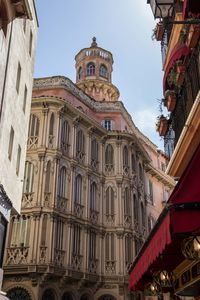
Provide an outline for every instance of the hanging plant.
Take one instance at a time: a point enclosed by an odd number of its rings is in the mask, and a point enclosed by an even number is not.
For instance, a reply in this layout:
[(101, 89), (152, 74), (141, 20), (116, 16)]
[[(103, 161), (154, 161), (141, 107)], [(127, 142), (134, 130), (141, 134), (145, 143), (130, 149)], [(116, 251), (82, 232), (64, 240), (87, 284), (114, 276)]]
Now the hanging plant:
[(182, 85), (184, 81), (186, 68), (185, 66), (181, 60), (177, 61), (176, 62), (176, 84), (178, 87), (182, 86)]
[(163, 22), (159, 22), (155, 25), (157, 26), (153, 29), (152, 40), (156, 40), (155, 39), (158, 41), (161, 41), (163, 37), (164, 31), (164, 29)]
[(157, 120), (156, 125), (156, 129), (159, 133), (160, 136), (165, 136), (167, 132), (168, 128), (168, 121), (166, 117), (162, 115), (158, 117)]
[(164, 106), (166, 106), (169, 112), (171, 112), (175, 109), (176, 103), (176, 96), (174, 90), (166, 90), (165, 93)]

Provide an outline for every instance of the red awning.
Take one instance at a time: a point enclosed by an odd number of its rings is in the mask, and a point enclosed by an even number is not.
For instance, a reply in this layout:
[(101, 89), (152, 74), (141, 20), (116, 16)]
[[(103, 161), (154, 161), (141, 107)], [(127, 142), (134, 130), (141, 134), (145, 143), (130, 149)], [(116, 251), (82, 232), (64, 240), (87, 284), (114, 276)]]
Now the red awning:
[(142, 286), (142, 280), (146, 272), (146, 277), (150, 276), (152, 270), (166, 269), (168, 268), (172, 270), (184, 259), (181, 253), (181, 242), (183, 238), (189, 234), (194, 233), (200, 230), (200, 144), (193, 157), (174, 190), (168, 202), (169, 206), (169, 210), (165, 209), (164, 212), (167, 211), (165, 215), (161, 214), (152, 233), (149, 238), (145, 243), (139, 254), (133, 266), (133, 269), (130, 275), (129, 289), (136, 290), (137, 288)]
[(164, 90), (165, 91), (167, 87), (167, 78), (171, 70), (174, 65), (174, 63), (178, 60), (179, 60), (183, 58), (189, 54), (190, 54), (191, 51), (192, 50), (185, 45), (182, 45), (178, 43), (177, 43), (171, 53), (168, 64), (166, 68), (163, 80), (163, 84)]
[(170, 219), (169, 212), (168, 212), (156, 233), (151, 240), (140, 259), (139, 260), (130, 276), (130, 280), (129, 289), (134, 289), (137, 283), (148, 268), (164, 249), (171, 241), (170, 228)]

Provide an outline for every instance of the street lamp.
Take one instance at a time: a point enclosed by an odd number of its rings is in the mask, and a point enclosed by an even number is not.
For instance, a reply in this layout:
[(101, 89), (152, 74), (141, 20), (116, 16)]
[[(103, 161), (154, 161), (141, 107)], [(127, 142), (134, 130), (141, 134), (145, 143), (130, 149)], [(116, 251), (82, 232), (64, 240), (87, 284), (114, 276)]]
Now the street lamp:
[(172, 17), (174, 8), (174, 0), (147, 0), (147, 4), (148, 2), (150, 5), (155, 19), (158, 18), (168, 18)]
[(183, 240), (181, 250), (182, 248), (182, 252), (185, 257), (186, 258), (190, 260), (194, 260), (196, 261), (200, 260), (200, 236), (192, 236)]

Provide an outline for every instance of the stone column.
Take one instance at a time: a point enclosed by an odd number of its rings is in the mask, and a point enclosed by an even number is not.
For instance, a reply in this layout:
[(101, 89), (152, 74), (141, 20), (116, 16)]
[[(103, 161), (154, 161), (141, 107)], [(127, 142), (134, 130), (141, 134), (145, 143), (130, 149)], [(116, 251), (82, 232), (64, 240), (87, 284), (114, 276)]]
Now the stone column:
[(45, 180), (44, 171), (44, 165), (45, 157), (45, 153), (42, 149), (42, 151), (39, 151), (38, 156), (39, 160), (38, 167), (38, 174), (37, 189), (36, 202), (36, 206), (42, 206), (44, 197), (44, 178)]
[(116, 245), (116, 258), (118, 257), (121, 259), (116, 260), (117, 264), (116, 265), (116, 273), (119, 275), (123, 275), (124, 267), (123, 268), (124, 263), (124, 259), (123, 244), (123, 238), (124, 234), (123, 230), (118, 230), (116, 234), (117, 234)]
[(41, 143), (42, 148), (43, 147), (47, 147), (48, 145), (47, 134), (48, 136), (48, 115), (49, 109), (47, 103), (45, 103), (44, 101), (42, 110), (43, 116), (43, 121), (41, 125), (42, 125)]
[(116, 144), (117, 148), (116, 146), (117, 155), (115, 155), (115, 170), (117, 171), (115, 171), (117, 175), (121, 175), (123, 170), (122, 157), (122, 152), (121, 154), (122, 150), (121, 152), (122, 145), (121, 136), (118, 136), (118, 141), (117, 139)]
[(119, 226), (123, 226), (123, 222), (124, 212), (123, 205), (122, 200), (123, 202), (122, 191), (122, 180), (120, 179), (118, 180), (117, 181), (117, 199), (118, 201), (116, 202), (118, 205), (116, 212), (116, 220), (118, 220), (118, 224), (115, 225)]

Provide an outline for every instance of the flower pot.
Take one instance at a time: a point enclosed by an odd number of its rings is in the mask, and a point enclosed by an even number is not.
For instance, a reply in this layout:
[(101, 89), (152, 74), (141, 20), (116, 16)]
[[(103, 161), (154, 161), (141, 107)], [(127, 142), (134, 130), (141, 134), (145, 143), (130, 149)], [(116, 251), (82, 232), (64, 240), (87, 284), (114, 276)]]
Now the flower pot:
[(164, 23), (160, 22), (158, 23), (157, 23), (156, 27), (156, 31), (155, 36), (157, 41), (161, 41), (164, 33), (164, 29), (163, 24)]
[(158, 130), (160, 136), (165, 136), (167, 132), (168, 128), (168, 121), (165, 117), (161, 117), (159, 121)]
[(178, 86), (182, 86), (182, 85), (184, 81), (186, 67), (183, 65), (177, 65), (176, 70), (176, 85)]
[(186, 42), (186, 44), (189, 48), (193, 48), (197, 45), (200, 35), (200, 26), (192, 24), (191, 23), (190, 27)]
[(168, 111), (171, 112), (175, 109), (176, 102), (176, 98), (175, 94), (173, 90), (169, 91), (165, 99), (164, 104), (166, 106)]

